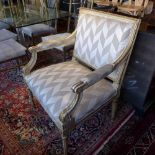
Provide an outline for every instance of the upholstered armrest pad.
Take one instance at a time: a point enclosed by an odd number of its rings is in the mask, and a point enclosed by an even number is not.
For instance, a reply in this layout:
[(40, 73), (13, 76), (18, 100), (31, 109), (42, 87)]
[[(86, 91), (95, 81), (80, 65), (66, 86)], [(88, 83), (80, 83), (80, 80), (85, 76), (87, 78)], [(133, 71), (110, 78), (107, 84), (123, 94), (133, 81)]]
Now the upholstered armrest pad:
[(109, 65), (106, 65), (96, 70), (91, 73), (80, 79), (80, 82), (79, 82), (72, 86), (72, 88), (73, 92), (78, 93), (82, 91), (92, 85), (99, 81), (107, 76), (113, 71), (114, 67), (112, 64), (107, 64)]
[(98, 69), (94, 71), (90, 74), (89, 74), (83, 78), (80, 80), (86, 84), (91, 85), (92, 85), (97, 82), (104, 78), (108, 75), (113, 71), (113, 65), (105, 65), (105, 66)]
[(68, 44), (69, 41), (70, 43), (73, 39), (74, 38), (75, 38), (76, 31), (74, 31), (71, 35), (65, 38), (63, 37), (58, 39), (52, 40), (54, 39), (50, 40), (47, 41), (43, 42), (42, 42), (35, 46), (29, 48), (29, 51), (32, 52), (38, 52), (51, 49), (57, 47), (61, 45)]

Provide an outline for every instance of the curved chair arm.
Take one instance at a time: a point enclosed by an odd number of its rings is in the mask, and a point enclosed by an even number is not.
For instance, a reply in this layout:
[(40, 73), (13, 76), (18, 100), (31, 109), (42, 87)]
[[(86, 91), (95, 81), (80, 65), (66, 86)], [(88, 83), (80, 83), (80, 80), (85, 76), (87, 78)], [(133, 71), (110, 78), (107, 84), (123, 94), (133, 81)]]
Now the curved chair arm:
[(76, 36), (76, 29), (71, 35), (65, 38), (62, 38), (61, 40), (61, 38), (53, 40), (45, 41), (47, 42), (42, 42), (35, 46), (33, 46), (29, 48), (29, 52), (32, 54), (31, 57), (30, 61), (23, 67), (23, 73), (26, 75), (30, 74), (31, 71), (35, 64), (37, 60), (37, 53), (43, 51), (51, 49), (61, 45), (66, 44)]
[(74, 38), (75, 38), (76, 34), (76, 29), (71, 35), (65, 38), (64, 37), (53, 40), (49, 40), (44, 42), (42, 42), (35, 46), (30, 47), (29, 50), (31, 53), (36, 52), (38, 52), (51, 49), (61, 45), (66, 44), (71, 40)]
[[(106, 65), (98, 69), (87, 75), (83, 78), (81, 78), (79, 83), (74, 84), (72, 87), (73, 92), (75, 93), (79, 93), (85, 89), (86, 89), (91, 86), (98, 82), (109, 75), (114, 70), (114, 66), (113, 64), (110, 64)], [(81, 86), (81, 82), (83, 83)]]
[(65, 123), (69, 121), (72, 121), (71, 113), (73, 112), (77, 105), (81, 100), (82, 99), (83, 91), (94, 84), (106, 77), (114, 70), (114, 65), (112, 64), (108, 64), (110, 65), (105, 65), (105, 66), (98, 69), (89, 74), (83, 78), (77, 83), (72, 86), (72, 90), (75, 94), (75, 97), (70, 105), (62, 111), (59, 117), (62, 123)]

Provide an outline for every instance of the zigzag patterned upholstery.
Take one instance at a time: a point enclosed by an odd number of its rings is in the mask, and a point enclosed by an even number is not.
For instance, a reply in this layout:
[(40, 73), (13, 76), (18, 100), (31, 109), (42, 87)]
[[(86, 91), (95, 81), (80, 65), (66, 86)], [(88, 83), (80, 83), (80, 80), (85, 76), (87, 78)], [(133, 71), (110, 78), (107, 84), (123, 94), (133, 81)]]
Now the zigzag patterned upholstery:
[[(79, 21), (77, 27), (77, 38), (75, 46), (74, 55), (77, 58), (89, 66), (95, 69), (97, 69), (107, 64), (115, 62), (121, 55), (124, 51), (122, 50), (127, 46), (129, 38), (130, 31), (132, 27), (132, 23), (124, 22), (112, 19), (107, 19), (102, 17), (98, 17), (90, 15), (84, 15), (80, 16)], [(119, 69), (109, 76), (113, 80), (119, 76)]]
[[(67, 62), (66, 62), (54, 65), (35, 71), (31, 74), (25, 77), (27, 83), (29, 87), (40, 102), (48, 114), (56, 124), (59, 128), (63, 128), (59, 118), (60, 113), (70, 104), (73, 99), (75, 95), (71, 90), (71, 86), (77, 82), (83, 77), (88, 74), (92, 72), (91, 70), (77, 62), (78, 61), (73, 61)], [(112, 96), (116, 94), (116, 90), (115, 89), (110, 82), (107, 81), (103, 79), (103, 80), (90, 87), (84, 92), (83, 96), (84, 96), (81, 102), (78, 106), (76, 111), (74, 114), (75, 121), (78, 122), (84, 115), (88, 115), (88, 114), (91, 110), (92, 109), (97, 109), (103, 102), (107, 100)]]
[[(80, 10), (79, 19), (77, 27), (77, 31), (74, 31), (71, 36), (64, 39), (49, 40), (48, 42), (43, 42), (36, 46), (30, 48), (32, 55), (32, 57), (28, 64), (24, 68), (24, 77), (29, 88), (39, 101), (48, 114), (60, 130), (62, 137), (64, 149), (64, 154), (68, 155), (67, 146), (67, 142), (69, 134), (81, 120), (87, 119), (85, 118), (107, 103), (112, 103), (112, 118), (114, 118), (117, 107), (116, 101), (119, 95), (120, 90), (123, 77), (127, 64), (123, 63), (128, 61), (130, 56), (140, 23), (139, 19), (132, 18), (121, 16), (114, 14), (105, 13), (82, 8)], [(61, 63), (53, 65), (31, 72), (30, 72), (36, 63), (37, 57), (37, 53), (52, 48), (54, 48), (60, 45), (68, 43), (72, 38), (75, 38), (74, 56), (75, 58), (71, 61)], [(104, 77), (113, 72), (113, 77), (118, 79), (111, 81)], [(117, 74), (116, 74), (112, 71), (117, 71)], [(121, 69), (117, 67), (121, 65)]]
[(126, 46), (128, 43), (129, 36), (132, 25), (131, 23), (127, 23), (116, 20), (112, 20), (104, 18), (99, 17), (87, 15), (82, 15), (84, 16), (80, 16), (77, 28), (77, 37), (78, 39), (76, 41), (74, 55), (79, 59), (93, 68), (97, 69), (107, 64), (115, 62), (118, 58), (123, 52), (123, 50)]

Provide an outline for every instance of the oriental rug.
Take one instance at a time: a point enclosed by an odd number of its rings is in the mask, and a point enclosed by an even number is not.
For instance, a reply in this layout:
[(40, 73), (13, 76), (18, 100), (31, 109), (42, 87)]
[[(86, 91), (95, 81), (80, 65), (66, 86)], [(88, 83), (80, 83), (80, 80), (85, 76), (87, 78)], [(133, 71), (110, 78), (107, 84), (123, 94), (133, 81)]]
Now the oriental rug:
[(141, 117), (134, 115), (115, 135), (100, 151), (101, 152), (97, 155), (133, 155), (155, 155), (155, 105), (152, 105), (145, 115), (142, 117)]
[[(61, 138), (59, 132), (56, 127), (52, 121), (37, 101), (35, 99), (36, 105), (37, 105), (35, 109), (30, 101), (27, 88), (22, 77), (22, 73), (21, 69), (16, 68), (8, 71), (0, 72), (0, 154), (3, 155), (62, 155), (63, 151)], [(127, 121), (131, 118), (134, 113), (131, 107), (121, 102), (120, 104), (116, 118), (113, 122), (111, 119), (111, 105), (109, 104), (104, 106), (99, 112), (95, 114), (83, 123), (82, 123), (70, 134), (69, 143), (69, 155), (89, 155), (93, 154), (102, 146), (106, 144)], [(15, 64), (13, 60), (12, 62), (8, 62), (0, 66), (0, 68)]]

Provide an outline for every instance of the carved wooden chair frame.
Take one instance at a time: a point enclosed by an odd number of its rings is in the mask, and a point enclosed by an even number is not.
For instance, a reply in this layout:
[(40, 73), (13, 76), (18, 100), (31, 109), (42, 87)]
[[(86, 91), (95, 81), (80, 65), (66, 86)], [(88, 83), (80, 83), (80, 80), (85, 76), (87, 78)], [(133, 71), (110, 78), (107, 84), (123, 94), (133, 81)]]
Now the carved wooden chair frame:
[[(126, 69), (128, 63), (133, 47), (140, 24), (140, 19), (130, 18), (132, 17), (126, 17), (114, 14), (108, 13), (107, 14), (106, 12), (106, 16), (111, 18), (111, 19), (125, 21), (129, 21), (134, 24), (133, 28), (131, 32), (128, 44), (123, 53), (112, 65), (112, 71), (121, 64), (124, 63), (124, 68), (122, 73), (118, 80), (114, 81), (114, 85), (118, 91), (117, 95), (111, 98), (111, 100), (107, 102), (113, 101), (112, 104), (112, 120), (114, 117), (116, 112), (117, 106), (117, 102), (116, 102), (119, 96), (120, 89), (123, 79)], [(60, 115), (60, 122), (61, 120), (63, 126), (63, 130), (60, 129), (60, 130), (62, 137), (64, 149), (64, 154), (66, 155), (67, 153), (67, 147), (68, 137), (70, 133), (77, 125), (75, 122), (74, 117), (73, 119), (72, 114), (75, 110), (78, 104), (81, 100), (83, 92), (86, 89), (90, 86), (88, 83), (85, 83), (81, 81), (72, 86), (72, 91), (76, 94), (74, 99), (70, 105), (65, 109), (64, 109)], [(52, 40), (50, 41), (41, 43), (36, 46), (30, 47), (29, 50), (32, 55), (32, 56), (29, 62), (23, 69), (24, 76), (30, 74), (30, 73), (34, 66), (37, 60), (37, 54), (42, 51), (48, 50), (65, 43), (69, 42), (71, 39), (76, 37), (76, 29), (70, 36), (65, 39)], [(105, 16), (101, 11), (92, 10), (84, 8), (80, 8), (80, 14), (87, 14), (101, 16), (99, 17)], [(104, 78), (108, 75), (106, 73), (100, 78)], [(87, 117), (83, 119), (79, 122), (83, 121), (89, 117)], [(94, 111), (90, 114), (91, 116), (94, 112)]]

